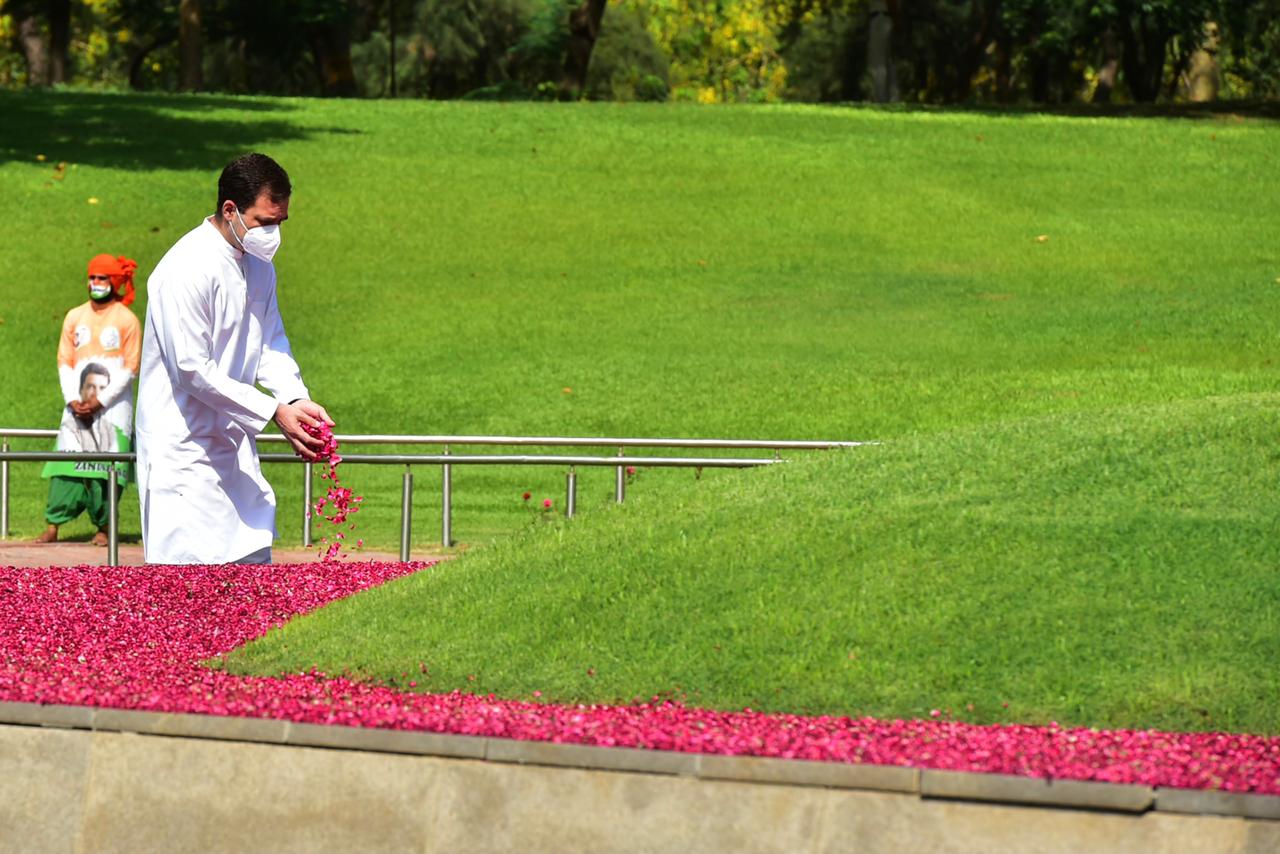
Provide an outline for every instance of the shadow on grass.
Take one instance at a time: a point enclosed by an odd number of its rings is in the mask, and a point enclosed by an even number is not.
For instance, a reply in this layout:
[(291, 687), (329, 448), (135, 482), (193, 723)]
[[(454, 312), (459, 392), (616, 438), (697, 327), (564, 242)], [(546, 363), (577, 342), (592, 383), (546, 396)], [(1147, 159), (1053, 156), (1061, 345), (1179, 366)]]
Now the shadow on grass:
[(1049, 115), (1088, 118), (1152, 118), (1157, 119), (1234, 121), (1253, 120), (1280, 121), (1280, 101), (1258, 100), (1225, 100), (1205, 103), (1122, 104), (1093, 104), (1081, 103), (1057, 105), (943, 105), (909, 104), (874, 105), (867, 103), (852, 103), (847, 106), (899, 112), (962, 113), (997, 117), (1016, 118)]
[(1251, 100), (1247, 101), (1221, 101), (1202, 103), (1105, 105), (1080, 104), (1063, 106), (1041, 110), (1050, 114), (1073, 116), (1105, 118), (1141, 118), (1242, 120), (1246, 119), (1280, 121), (1280, 101)]
[[(130, 170), (176, 169), (217, 170), (237, 155), (282, 141), (301, 140), (324, 134), (359, 134), (356, 128), (303, 128), (287, 117), (297, 107), (272, 99), (208, 96), (115, 94), (111, 93), (0, 91), (0, 160), (33, 161), (41, 154), (54, 161)], [(229, 119), (212, 114), (229, 109), (245, 115)]]

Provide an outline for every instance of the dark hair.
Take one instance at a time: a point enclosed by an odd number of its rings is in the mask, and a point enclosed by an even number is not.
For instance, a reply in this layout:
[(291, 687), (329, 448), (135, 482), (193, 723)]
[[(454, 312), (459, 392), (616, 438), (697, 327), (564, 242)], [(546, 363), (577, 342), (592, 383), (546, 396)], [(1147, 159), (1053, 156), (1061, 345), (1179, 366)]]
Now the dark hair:
[(83, 387), (88, 376), (93, 375), (107, 376), (110, 380), (110, 372), (103, 366), (94, 362), (90, 362), (85, 366), (80, 375), (80, 386)]
[(263, 190), (267, 191), (271, 200), (278, 204), (288, 199), (292, 189), (288, 175), (278, 163), (264, 154), (252, 153), (240, 156), (226, 165), (218, 180), (218, 196), (214, 214), (220, 212), (224, 201), (231, 200), (242, 212), (253, 205)]

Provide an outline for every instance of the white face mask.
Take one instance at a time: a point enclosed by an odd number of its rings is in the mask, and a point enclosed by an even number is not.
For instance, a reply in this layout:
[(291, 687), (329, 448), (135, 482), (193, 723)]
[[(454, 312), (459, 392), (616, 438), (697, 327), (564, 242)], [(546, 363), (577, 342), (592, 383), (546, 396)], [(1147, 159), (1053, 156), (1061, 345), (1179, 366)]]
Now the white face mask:
[[(243, 238), (237, 237), (237, 241), (243, 251), (266, 262), (270, 262), (279, 248), (281, 241), (280, 228), (277, 224), (247, 228), (239, 211), (237, 210), (236, 215), (245, 231)], [(235, 237), (234, 227), (231, 232)]]
[(103, 283), (96, 281), (90, 281), (89, 286), (89, 293), (92, 299), (97, 300), (103, 300), (112, 294), (112, 285), (109, 283)]

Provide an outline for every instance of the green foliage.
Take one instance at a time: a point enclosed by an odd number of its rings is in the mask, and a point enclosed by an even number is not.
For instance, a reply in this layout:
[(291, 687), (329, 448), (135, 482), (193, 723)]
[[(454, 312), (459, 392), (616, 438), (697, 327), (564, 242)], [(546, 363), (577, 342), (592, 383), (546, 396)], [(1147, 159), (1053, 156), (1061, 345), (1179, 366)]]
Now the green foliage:
[(204, 75), (209, 88), (217, 91), (289, 95), (318, 94), (321, 89), (321, 75), (313, 49), (316, 28), (326, 26), (348, 29), (351, 25), (350, 7), (344, 0), (293, 0), (289, 2), (261, 3), (254, 0), (222, 0), (221, 6), (207, 3), (204, 12), (210, 42), (205, 49)]
[(577, 4), (572, 0), (540, 0), (528, 22), (528, 29), (512, 49), (512, 61), (519, 77), (531, 91), (549, 96), (554, 95), (564, 62), (568, 39), (568, 23), (569, 11)]
[(1264, 0), (1264, 2), (1229, 2), (1224, 17), (1223, 65), (1226, 72), (1226, 95), (1241, 98), (1280, 98), (1280, 2), (1276, 0)]
[[(1218, 58), (1230, 75), (1224, 95), (1232, 97), (1274, 97), (1280, 94), (1268, 69), (1275, 52), (1268, 49), (1268, 27), (1276, 18), (1275, 0), (1198, 0), (1194, 2), (1133, 2), (1129, 0), (1075, 0), (1065, 3), (1042, 0), (1008, 0), (998, 3), (977, 0), (903, 0), (895, 23), (893, 49), (904, 99), (935, 103), (1014, 101), (1057, 103), (1090, 99), (1110, 49), (1121, 65), (1116, 99), (1146, 101), (1174, 99), (1191, 55), (1207, 43), (1206, 28), (1213, 22), (1227, 35), (1227, 45)], [(858, 0), (802, 6), (784, 32), (784, 53), (788, 59), (789, 97), (810, 100), (847, 99), (859, 93), (866, 35), (865, 4)]]
[[(428, 0), (420, 3), (408, 32), (400, 34), (397, 61), (398, 94), (434, 98), (466, 98), (470, 100), (520, 100), (553, 97), (565, 58), (568, 14), (573, 5), (567, 0), (473, 0), (463, 3)], [(390, 43), (385, 27), (372, 31), (366, 40), (353, 46), (353, 56), (366, 95), (389, 95), (388, 74)]]
[(593, 51), (586, 86), (586, 95), (594, 100), (637, 101), (664, 101), (669, 95), (669, 62), (635, 12), (625, 6), (614, 6), (608, 10), (603, 20), (601, 32)]
[[(1115, 60), (1119, 73), (1105, 99), (1143, 102), (1179, 100), (1193, 55), (1207, 48), (1222, 75), (1221, 98), (1252, 99), (1280, 98), (1280, 3), (1275, 0), (999, 0), (897, 0), (892, 45), (895, 72), (903, 100), (928, 103), (1066, 103), (1091, 100), (1098, 92), (1103, 68)], [(477, 89), (477, 97), (548, 96), (562, 88), (570, 12), (581, 0), (421, 0), (391, 4), (363, 0), (287, 0), (266, 4), (240, 0), (203, 0), (206, 86), (235, 93), (329, 94), (327, 63), (348, 48), (359, 93), (371, 97), (390, 95), (391, 14), (396, 14), (397, 93), (415, 97), (454, 98)], [(594, 99), (661, 99), (665, 88), (674, 99), (709, 103), (781, 100), (846, 101), (867, 97), (866, 66), (870, 4), (865, 0), (613, 0), (604, 16), (599, 61), (587, 94)], [(177, 4), (175, 0), (86, 0), (73, 4), (70, 83), (83, 86), (172, 90), (178, 86)], [(28, 17), (48, 38), (47, 5), (37, 0), (10, 0), (0, 13), (0, 87), (28, 83), (17, 24)]]
[(866, 63), (865, 46), (865, 16), (842, 7), (834, 7), (796, 22), (798, 33), (784, 49), (783, 55), (788, 69), (786, 95), (788, 100), (811, 102), (832, 102), (862, 100), (865, 88), (862, 83)]
[[(388, 97), (391, 93), (390, 78), (390, 56), (391, 46), (388, 34), (382, 31), (374, 31), (365, 40), (352, 44), (352, 62), (359, 92), (365, 97), (376, 98)], [(399, 51), (398, 61), (403, 62), (407, 55), (404, 51)]]
[(670, 57), (670, 82), (673, 99), (697, 101), (701, 103), (774, 101), (780, 98), (786, 79), (786, 68), (779, 53), (778, 33), (785, 19), (787, 6), (761, 0), (619, 0), (618, 6), (632, 11), (640, 17), (655, 41)]
[(637, 101), (657, 102), (667, 100), (669, 93), (667, 81), (655, 74), (646, 74), (636, 83), (635, 96)]
[(407, 48), (410, 56), (401, 85), (405, 93), (427, 97), (452, 98), (511, 78), (510, 53), (527, 32), (534, 8), (532, 0), (424, 0), (418, 5), (413, 32), (409, 35)]

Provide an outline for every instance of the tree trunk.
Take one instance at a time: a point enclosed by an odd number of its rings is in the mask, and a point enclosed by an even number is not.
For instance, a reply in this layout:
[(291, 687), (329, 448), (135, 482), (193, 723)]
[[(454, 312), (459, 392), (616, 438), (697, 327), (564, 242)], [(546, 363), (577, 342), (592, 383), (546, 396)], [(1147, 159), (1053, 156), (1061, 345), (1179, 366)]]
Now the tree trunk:
[(565, 61), (560, 84), (560, 98), (575, 100), (585, 87), (590, 60), (600, 29), (607, 4), (606, 0), (583, 0), (582, 4), (572, 10), (569, 15), (569, 35)]
[(971, 10), (971, 36), (961, 50), (957, 58), (953, 95), (955, 102), (963, 102), (968, 99), (972, 89), (973, 78), (981, 67), (985, 59), (987, 46), (990, 42), (994, 23), (1000, 16), (1000, 0), (994, 0), (986, 4), (972, 3)]
[(996, 38), (996, 64), (995, 68), (996, 96), (998, 103), (1007, 104), (1013, 102), (1013, 84), (1012, 61), (1014, 50), (1014, 45), (1007, 29), (1001, 25)]
[(1109, 26), (1103, 34), (1102, 39), (1103, 53), (1102, 62), (1097, 75), (1097, 83), (1091, 99), (1091, 103), (1100, 104), (1109, 103), (1116, 83), (1119, 67), (1119, 52), (1118, 43), (1114, 32)]
[(391, 98), (397, 98), (397, 77), (396, 60), (397, 36), (395, 6), (395, 0), (387, 0), (388, 6), (389, 52), (388, 58), (389, 62), (389, 90)]
[(867, 73), (871, 80), (872, 100), (878, 103), (888, 103), (898, 100), (898, 88), (892, 53), (893, 20), (886, 3), (872, 1), (869, 12), (867, 54)]
[(1192, 60), (1192, 56), (1195, 51), (1194, 48), (1187, 48), (1179, 45), (1179, 39), (1172, 39), (1176, 58), (1173, 63), (1172, 72), (1165, 83), (1165, 96), (1169, 99), (1175, 98), (1178, 93), (1180, 85), (1184, 82)]
[(16, 20), (17, 40), (27, 68), (27, 86), (49, 86), (49, 61), (47, 45), (39, 19), (33, 15), (27, 15)]
[(180, 89), (190, 92), (198, 91), (203, 88), (202, 29), (202, 12), (200, 0), (180, 0), (179, 11), (179, 49), (181, 64)]
[[(830, 100), (845, 102), (863, 101), (867, 96), (862, 87), (862, 80), (868, 68), (868, 59), (866, 53), (867, 46), (858, 28), (851, 26), (845, 28), (838, 61), (839, 87), (830, 94)], [(822, 100), (829, 100), (827, 94), (823, 93)]]
[(355, 97), (357, 93), (351, 55), (350, 29), (342, 22), (325, 22), (314, 27), (311, 32), (311, 45), (322, 87), (322, 95), (326, 97)]
[(1137, 29), (1133, 25), (1133, 21), (1130, 15), (1122, 12), (1119, 17), (1121, 39), (1123, 43), (1123, 66), (1128, 87), (1135, 101), (1147, 103), (1153, 102), (1159, 97), (1164, 71), (1165, 52), (1170, 33), (1139, 13)]
[(71, 4), (70, 0), (49, 0), (48, 7), (49, 37), (48, 82), (52, 84), (64, 83), (68, 80)]

